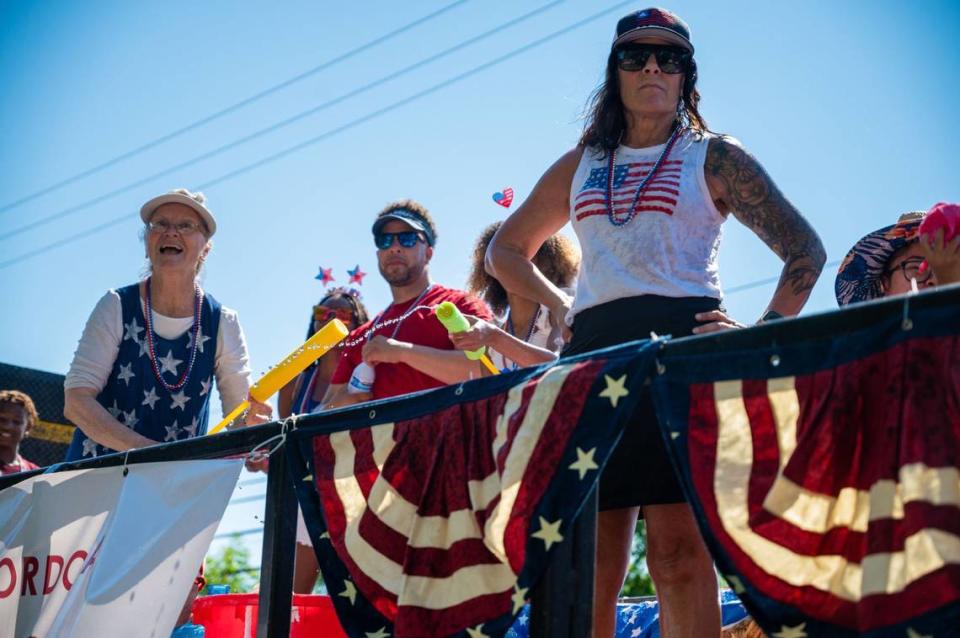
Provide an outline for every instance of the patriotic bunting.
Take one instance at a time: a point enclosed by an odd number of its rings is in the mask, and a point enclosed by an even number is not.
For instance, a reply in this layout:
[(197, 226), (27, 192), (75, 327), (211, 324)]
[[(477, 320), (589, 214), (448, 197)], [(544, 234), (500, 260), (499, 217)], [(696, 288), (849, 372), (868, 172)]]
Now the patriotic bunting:
[[(568, 360), (559, 365), (528, 369), (393, 400), (368, 404), (342, 413), (302, 421), (290, 435), (295, 443), (288, 446), (300, 501), (326, 583), (346, 632), (353, 638), (441, 636), (487, 637), (503, 636), (528, 599), (552, 549), (565, 540), (582, 503), (593, 488), (601, 470), (652, 370), (653, 344), (630, 345)], [(349, 422), (354, 429), (332, 433)]]
[(664, 354), (653, 391), (664, 436), (719, 569), (766, 632), (774, 638), (853, 637), (942, 638), (960, 634), (960, 327), (955, 306), (910, 309), (906, 318), (886, 312), (873, 326), (836, 338), (791, 338), (787, 345), (758, 344), (705, 354)]

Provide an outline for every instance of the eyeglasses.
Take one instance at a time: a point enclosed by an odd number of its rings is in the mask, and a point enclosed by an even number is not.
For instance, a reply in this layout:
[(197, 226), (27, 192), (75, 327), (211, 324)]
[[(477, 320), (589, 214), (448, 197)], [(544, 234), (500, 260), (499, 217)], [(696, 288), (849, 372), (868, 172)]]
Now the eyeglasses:
[(905, 259), (885, 272), (887, 276), (892, 275), (895, 271), (900, 270), (908, 283), (913, 278), (920, 284), (927, 282), (932, 274), (932, 269), (928, 267), (924, 269), (920, 268), (925, 262), (924, 257), (916, 256)]
[(333, 308), (319, 304), (314, 306), (313, 311), (314, 321), (327, 322), (335, 318), (339, 319), (348, 325), (354, 321), (353, 311), (348, 308)]
[(678, 47), (659, 45), (634, 45), (619, 49), (616, 53), (617, 62), (620, 69), (624, 71), (641, 71), (646, 65), (651, 54), (655, 55), (657, 65), (664, 74), (679, 74), (688, 70), (692, 56), (688, 51)]
[(148, 225), (149, 231), (155, 233), (163, 234), (171, 231), (175, 231), (182, 236), (189, 235), (200, 231), (200, 227), (196, 222), (187, 221), (174, 224), (165, 220), (160, 220), (156, 221), (151, 221)]
[(378, 249), (383, 250), (389, 249), (393, 244), (395, 236), (400, 245), (405, 248), (411, 248), (415, 246), (417, 242), (422, 240), (420, 233), (416, 231), (406, 231), (394, 233), (384, 232), (375, 233), (373, 238)]

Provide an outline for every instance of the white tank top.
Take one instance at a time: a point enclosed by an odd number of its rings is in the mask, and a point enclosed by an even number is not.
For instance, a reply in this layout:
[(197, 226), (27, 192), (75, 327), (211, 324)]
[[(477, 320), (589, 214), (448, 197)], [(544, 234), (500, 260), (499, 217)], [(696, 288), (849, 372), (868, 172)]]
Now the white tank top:
[[(718, 252), (724, 216), (715, 207), (706, 184), (703, 169), (710, 135), (688, 131), (680, 135), (657, 175), (649, 184), (638, 202), (636, 216), (623, 226), (614, 226), (609, 220), (607, 210), (608, 157), (599, 157), (591, 148), (585, 150), (571, 184), (570, 217), (583, 253), (572, 316), (591, 307), (621, 298), (649, 294), (671, 297), (722, 297), (718, 273)], [(657, 160), (666, 145), (637, 149), (621, 145), (617, 151), (613, 190), (618, 220), (625, 218), (638, 186)]]

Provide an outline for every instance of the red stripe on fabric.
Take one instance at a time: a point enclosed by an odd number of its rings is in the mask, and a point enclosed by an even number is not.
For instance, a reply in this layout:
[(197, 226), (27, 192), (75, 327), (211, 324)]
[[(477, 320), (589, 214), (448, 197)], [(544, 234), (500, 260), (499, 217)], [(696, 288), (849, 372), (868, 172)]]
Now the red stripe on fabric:
[(350, 437), (355, 449), (354, 472), (355, 477), (365, 500), (369, 499), (370, 491), (373, 484), (379, 476), (380, 472), (375, 463), (373, 456), (373, 441), (370, 429), (363, 429), (350, 431)]
[(523, 569), (526, 545), (532, 524), (539, 525), (539, 521), (530, 520), (556, 472), (567, 471), (559, 466), (571, 435), (575, 430), (594, 382), (606, 365), (606, 359), (593, 359), (577, 364), (567, 376), (545, 423), (523, 476), (504, 535), (504, 548), (511, 567), (516, 574)]
[[(647, 183), (644, 193), (662, 186), (667, 186), (679, 188), (680, 184), (679, 181), (668, 179), (656, 179)], [(635, 195), (636, 187), (640, 185), (643, 181), (642, 179), (631, 179), (624, 182), (616, 191), (620, 193)], [(633, 193), (628, 192), (633, 189)]]
[(947, 605), (955, 604), (960, 596), (960, 565), (952, 564), (919, 579), (910, 584), (902, 593), (894, 595), (876, 595), (865, 597), (860, 605), (860, 626), (864, 631), (899, 624)]
[(450, 636), (486, 622), (493, 618), (497, 618), (512, 611), (511, 590), (473, 598), (445, 609), (436, 610), (406, 605), (400, 608), (394, 629), (394, 637), (399, 638), (432, 638), (436, 636)]
[[(721, 545), (738, 571), (767, 597), (795, 607), (812, 617), (851, 629), (864, 630), (902, 621), (917, 614), (916, 607), (900, 604), (901, 596), (907, 596), (906, 600), (923, 599), (923, 609), (933, 609), (958, 596), (955, 586), (936, 591), (920, 587), (915, 582), (902, 594), (879, 597), (886, 602), (857, 605), (811, 587), (795, 587), (768, 573), (743, 552), (725, 531), (720, 520), (713, 491), (713, 477), (715, 472), (717, 436), (717, 418), (712, 384), (690, 385), (690, 405), (688, 431), (688, 454), (691, 478), (715, 541)], [(953, 514), (947, 510), (928, 514), (928, 522), (938, 523), (945, 518), (947, 527), (953, 527)], [(955, 574), (954, 565), (921, 579), (957, 583), (944, 577), (944, 573)], [(877, 606), (883, 607), (882, 621), (877, 614)]]
[(500, 496), (498, 493), (485, 508), (476, 512), (478, 524), (483, 528), (500, 501)]
[(390, 456), (386, 459), (382, 472), (384, 477), (405, 500), (414, 503), (418, 503), (426, 485), (425, 480), (428, 468), (437, 458), (434, 448), (434, 442), (438, 429), (435, 422), (439, 417), (439, 412), (414, 421), (399, 422), (394, 424), (394, 446)]
[(331, 536), (338, 535), (342, 538), (345, 528), (345, 513), (333, 482), (333, 477), (335, 461), (334, 454), (328, 435), (313, 437), (315, 486), (318, 492), (329, 532)]
[(837, 555), (855, 563), (861, 563), (867, 555), (903, 551), (906, 538), (924, 529), (936, 529), (960, 536), (960, 509), (954, 506), (938, 506), (922, 502), (913, 502), (905, 505), (905, 517), (899, 520), (885, 519), (871, 521), (866, 532), (857, 532), (845, 527), (832, 528), (823, 534), (805, 531), (765, 510), (761, 510), (755, 515), (751, 515), (751, 527), (756, 533), (798, 554), (809, 556), (826, 555)]
[(404, 573), (408, 575), (438, 578), (448, 578), (460, 569), (474, 565), (493, 564), (499, 564), (499, 560), (486, 546), (482, 539), (464, 539), (451, 545), (449, 549), (425, 548), (409, 548), (404, 563)]
[(331, 544), (337, 556), (344, 564), (359, 591), (387, 618), (392, 620), (396, 615), (396, 597), (382, 587), (374, 580), (368, 577), (360, 570), (347, 550), (344, 542), (345, 528), (345, 516), (342, 503), (333, 483), (334, 454), (329, 441), (329, 435), (315, 436), (313, 442), (315, 461), (315, 475), (319, 477), (316, 483), (324, 518), (327, 524)]
[[(665, 208), (654, 206), (637, 207), (637, 213), (652, 212), (663, 213), (672, 216), (673, 211)], [(583, 218), (599, 215), (607, 215), (607, 210), (591, 210), (593, 211), (582, 212), (576, 216), (576, 220), (580, 222)], [(625, 217), (625, 215), (621, 215), (620, 217)]]
[[(960, 458), (960, 369), (957, 363), (960, 359), (960, 336), (915, 339), (906, 343), (907, 369), (911, 382), (903, 396), (902, 430), (898, 442), (901, 464), (922, 463), (932, 467), (956, 467)], [(941, 388), (947, 391), (931, 393), (930, 388)]]
[[(676, 197), (666, 197), (662, 195), (652, 196), (651, 193), (665, 193), (679, 196), (679, 191), (672, 189), (661, 187), (652, 187), (647, 189), (639, 201), (651, 199), (651, 197), (658, 197), (663, 201), (672, 204), (678, 203)], [(590, 195), (590, 198), (579, 196), (574, 208), (575, 212), (587, 206), (595, 205), (606, 206), (607, 199), (605, 193), (599, 193), (596, 195)], [(635, 193), (627, 193), (625, 194), (616, 194), (613, 201), (616, 206), (628, 206), (634, 201)]]
[(368, 503), (367, 507), (361, 516), (358, 531), (361, 537), (381, 554), (399, 565), (404, 565), (409, 539), (406, 533), (399, 532), (388, 526), (371, 510)]
[[(338, 557), (344, 564), (358, 591), (386, 618), (392, 622), (396, 619), (398, 611), (397, 596), (386, 590), (374, 579), (361, 570), (345, 546), (342, 537), (336, 538), (332, 537), (331, 542)], [(327, 583), (332, 597), (338, 594), (337, 587), (343, 586), (339, 583)]]
[[(607, 212), (606, 200), (592, 200), (578, 203), (574, 208), (575, 213), (591, 206), (599, 208), (603, 212)], [(658, 200), (674, 206), (676, 205), (676, 201), (670, 198), (660, 197), (651, 197), (647, 196), (638, 200), (637, 210), (640, 211), (644, 210), (643, 202), (650, 200)], [(614, 199), (614, 207), (628, 209), (633, 202), (633, 197), (622, 200)], [(667, 211), (667, 209), (660, 207), (661, 210)]]
[(738, 572), (768, 597), (807, 611), (807, 603), (815, 597), (826, 617), (835, 618), (845, 612), (846, 623), (839, 623), (849, 628), (853, 606), (834, 596), (828, 595), (819, 596), (820, 592), (806, 588), (796, 588), (765, 572), (748, 557), (725, 531), (718, 514), (713, 482), (716, 469), (716, 456), (718, 425), (713, 383), (689, 385), (688, 456), (691, 479), (712, 535), (724, 550)]

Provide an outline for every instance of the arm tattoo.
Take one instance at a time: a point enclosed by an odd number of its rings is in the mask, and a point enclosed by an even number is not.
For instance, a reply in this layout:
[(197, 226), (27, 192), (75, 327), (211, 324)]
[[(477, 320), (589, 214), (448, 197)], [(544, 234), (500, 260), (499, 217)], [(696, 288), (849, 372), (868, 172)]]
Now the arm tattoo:
[(805, 294), (812, 289), (819, 276), (826, 258), (824, 248), (818, 235), (806, 220), (783, 195), (760, 164), (735, 141), (723, 137), (710, 140), (704, 168), (706, 175), (719, 181), (724, 187), (723, 199), (738, 219), (749, 228), (786, 263), (777, 290), (789, 285), (794, 295)]

